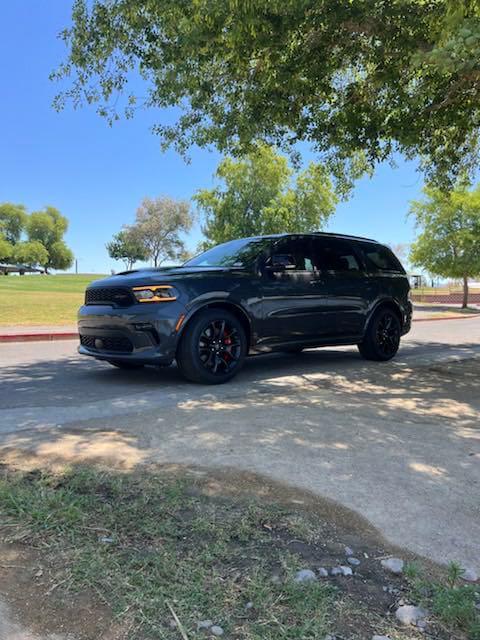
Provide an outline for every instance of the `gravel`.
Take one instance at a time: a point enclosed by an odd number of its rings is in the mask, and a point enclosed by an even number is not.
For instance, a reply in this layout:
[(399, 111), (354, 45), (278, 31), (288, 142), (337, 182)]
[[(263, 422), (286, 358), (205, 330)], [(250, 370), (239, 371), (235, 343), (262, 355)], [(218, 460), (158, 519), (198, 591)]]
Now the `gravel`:
[(422, 608), (410, 605), (403, 605), (398, 608), (395, 613), (396, 617), (402, 625), (418, 625), (421, 627), (425, 626), (422, 623), (427, 616), (427, 612)]
[(294, 581), (298, 583), (315, 581), (317, 578), (316, 574), (312, 570), (308, 569), (304, 569), (299, 571), (295, 574)]
[(404, 561), (402, 559), (393, 557), (395, 558), (390, 558), (382, 560), (381, 563), (382, 567), (394, 574), (401, 574), (403, 570), (404, 565)]

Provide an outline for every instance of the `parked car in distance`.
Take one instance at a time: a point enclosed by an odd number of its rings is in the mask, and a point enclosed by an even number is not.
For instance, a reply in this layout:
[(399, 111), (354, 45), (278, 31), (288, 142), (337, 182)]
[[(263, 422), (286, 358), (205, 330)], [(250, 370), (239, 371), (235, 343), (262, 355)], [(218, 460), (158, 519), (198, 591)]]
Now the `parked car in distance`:
[(401, 336), (410, 331), (412, 308), (409, 298), (409, 281), (401, 264), (389, 248), (373, 240), (337, 234), (313, 233), (269, 236), (239, 239), (219, 245), (188, 261), (182, 266), (128, 271), (91, 283), (86, 290), (85, 303), (79, 310), (80, 353), (109, 362), (116, 367), (134, 369), (147, 365), (170, 365), (174, 359), (184, 376), (194, 382), (215, 384), (228, 381), (238, 372), (248, 354), (276, 351), (298, 352), (311, 347), (343, 345), (357, 345), (361, 355), (370, 360), (387, 361), (398, 351)]

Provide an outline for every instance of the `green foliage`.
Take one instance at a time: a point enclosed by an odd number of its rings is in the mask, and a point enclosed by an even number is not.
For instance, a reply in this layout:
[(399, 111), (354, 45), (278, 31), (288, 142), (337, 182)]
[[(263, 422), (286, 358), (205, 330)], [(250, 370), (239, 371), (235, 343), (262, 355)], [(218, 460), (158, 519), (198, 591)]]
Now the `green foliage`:
[[(462, 170), (471, 170), (477, 163), (480, 84), (480, 9), (477, 0), (372, 0), (368, 3), (361, 0), (199, 0), (192, 2), (145, 0), (75, 0), (71, 27), (61, 33), (69, 51), (65, 62), (52, 77), (56, 79), (71, 78), (71, 85), (54, 102), (60, 110), (66, 102), (96, 104), (99, 114), (113, 122), (124, 112), (130, 118), (139, 107), (177, 107), (180, 115), (175, 124), (161, 122), (154, 128), (164, 142), (183, 151), (194, 143), (204, 147), (214, 143), (223, 152), (246, 152), (258, 140), (288, 147), (307, 140), (338, 169), (363, 154), (372, 166), (399, 151), (409, 158), (420, 156), (427, 173), (452, 184)], [(140, 98), (133, 89), (132, 72), (139, 71), (144, 81)]]
[(4, 262), (4, 263), (8, 262), (12, 258), (14, 251), (14, 246), (9, 242), (5, 238), (5, 237), (0, 234), (0, 263)]
[(461, 278), (464, 282), (464, 307), (467, 303), (468, 291), (468, 279), (480, 275), (480, 185), (470, 191), (462, 185), (449, 192), (444, 192), (428, 185), (424, 190), (425, 200), (412, 202), (411, 210), (421, 231), (411, 248), (410, 257), (412, 264), (425, 268), (431, 274), (452, 278)]
[(2, 237), (12, 245), (19, 241), (23, 230), (24, 230), (27, 218), (27, 214), (24, 206), (11, 203), (0, 204), (0, 237)]
[(153, 199), (145, 198), (136, 212), (136, 223), (127, 229), (133, 241), (143, 247), (144, 256), (152, 261), (155, 267), (159, 266), (165, 260), (178, 260), (184, 255), (185, 247), (180, 234), (189, 230), (193, 223), (189, 203), (182, 200), (175, 200), (166, 196)]
[(109, 256), (114, 259), (124, 261), (126, 269), (130, 270), (137, 261), (147, 259), (147, 254), (145, 248), (142, 243), (130, 229), (126, 228), (114, 235), (111, 241), (106, 246)]
[(278, 155), (270, 146), (260, 145), (245, 158), (237, 160), (228, 157), (221, 161), (215, 174), (220, 184), (212, 189), (199, 191), (193, 198), (205, 217), (203, 231), (207, 239), (206, 247), (236, 238), (284, 232), (306, 232), (321, 228), (333, 213), (338, 200), (329, 175), (324, 167), (313, 163), (305, 170), (298, 173), (293, 183), (293, 172), (284, 156)]
[(56, 269), (68, 269), (72, 264), (74, 259), (73, 254), (63, 241), (63, 237), (68, 228), (68, 220), (55, 207), (47, 206), (45, 210), (32, 213), (28, 218), (26, 227), (29, 240), (41, 243), (46, 250), (47, 254), (45, 261), (40, 264), (47, 270), (51, 268)]
[(32, 267), (39, 265), (43, 265), (48, 261), (49, 255), (47, 250), (39, 240), (34, 240), (30, 241), (17, 243), (14, 247), (14, 258), (17, 263)]

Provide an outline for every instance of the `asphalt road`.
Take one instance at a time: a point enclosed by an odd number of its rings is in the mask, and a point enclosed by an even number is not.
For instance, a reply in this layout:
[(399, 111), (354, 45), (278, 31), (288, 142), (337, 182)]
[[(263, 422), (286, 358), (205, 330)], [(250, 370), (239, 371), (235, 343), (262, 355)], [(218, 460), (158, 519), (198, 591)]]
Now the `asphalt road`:
[[(392, 542), (438, 561), (459, 560), (465, 565), (480, 568), (480, 359), (480, 318), (415, 323), (394, 362), (378, 364), (362, 360), (354, 348), (312, 350), (299, 355), (276, 355), (251, 358), (234, 382), (216, 388), (185, 383), (174, 367), (127, 373), (77, 355), (75, 342), (0, 344), (0, 459), (18, 461), (27, 458), (35, 464), (47, 461), (100, 460), (127, 467), (144, 462), (175, 463), (237, 468), (264, 474), (284, 483), (308, 489), (358, 511), (376, 525)], [(444, 364), (458, 359), (468, 362)]]

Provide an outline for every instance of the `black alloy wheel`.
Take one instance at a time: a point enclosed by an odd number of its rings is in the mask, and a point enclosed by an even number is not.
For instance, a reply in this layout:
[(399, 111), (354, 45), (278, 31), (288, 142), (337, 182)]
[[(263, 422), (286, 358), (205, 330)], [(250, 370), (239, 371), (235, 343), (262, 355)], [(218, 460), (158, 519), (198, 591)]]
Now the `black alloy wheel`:
[(177, 352), (177, 363), (184, 376), (191, 381), (208, 384), (219, 384), (230, 380), (238, 371), (241, 367), (247, 352), (247, 342), (245, 332), (241, 323), (236, 316), (225, 310), (212, 308), (201, 311), (193, 317), (184, 330)]
[(381, 309), (375, 313), (369, 324), (363, 341), (358, 346), (360, 352), (363, 357), (370, 360), (385, 361), (389, 360), (395, 356), (400, 346), (401, 328), (399, 317), (393, 310), (387, 309)]
[(242, 349), (238, 331), (236, 327), (229, 321), (224, 318), (219, 320), (214, 320), (207, 325), (200, 335), (198, 342), (198, 352), (200, 360), (207, 371), (212, 374), (217, 375), (221, 375), (228, 374), (232, 369), (236, 367), (241, 356)]

